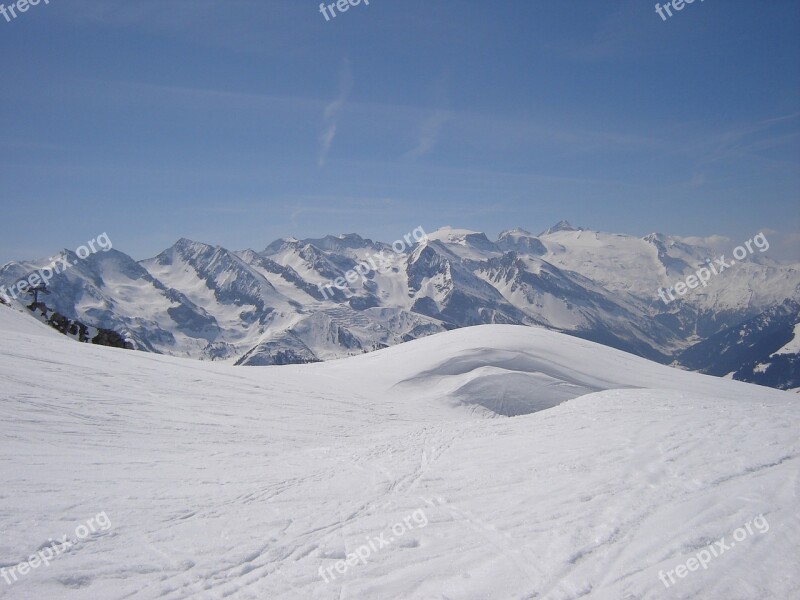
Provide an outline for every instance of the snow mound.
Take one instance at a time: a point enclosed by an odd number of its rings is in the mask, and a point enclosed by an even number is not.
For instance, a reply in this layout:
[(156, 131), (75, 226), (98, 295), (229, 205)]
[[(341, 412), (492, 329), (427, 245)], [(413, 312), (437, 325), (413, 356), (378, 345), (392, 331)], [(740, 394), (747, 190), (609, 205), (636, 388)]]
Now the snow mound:
[(335, 371), (382, 388), (392, 388), (404, 397), (435, 404), (462, 406), (485, 416), (518, 416), (553, 407), (565, 401), (598, 391), (630, 388), (653, 389), (669, 389), (715, 396), (722, 394), (731, 399), (755, 400), (771, 394), (769, 390), (729, 380), (722, 380), (657, 364), (631, 354), (541, 328), (506, 325), (484, 325), (446, 332), (366, 355), (317, 366), (319, 372)]

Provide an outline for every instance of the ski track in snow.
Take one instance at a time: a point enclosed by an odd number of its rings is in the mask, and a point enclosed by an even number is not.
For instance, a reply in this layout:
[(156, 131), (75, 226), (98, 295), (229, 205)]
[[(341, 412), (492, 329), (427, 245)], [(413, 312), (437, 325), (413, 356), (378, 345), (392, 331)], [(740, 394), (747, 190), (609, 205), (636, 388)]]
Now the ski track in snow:
[[(270, 368), (241, 368), (82, 345), (67, 340), (26, 316), (0, 306), (0, 404), (3, 410), (0, 451), (0, 565), (9, 568), (103, 510), (113, 524), (9, 585), (0, 578), (0, 598), (131, 599), (316, 598), (506, 599), (795, 598), (799, 586), (800, 407), (796, 395), (671, 369), (581, 340), (533, 328), (489, 326), (458, 330), (356, 358), (320, 364)], [(665, 590), (657, 571), (671, 569), (762, 513), (771, 525)], [(412, 528), (326, 584), (319, 573), (376, 537), (420, 509), (428, 524)]]

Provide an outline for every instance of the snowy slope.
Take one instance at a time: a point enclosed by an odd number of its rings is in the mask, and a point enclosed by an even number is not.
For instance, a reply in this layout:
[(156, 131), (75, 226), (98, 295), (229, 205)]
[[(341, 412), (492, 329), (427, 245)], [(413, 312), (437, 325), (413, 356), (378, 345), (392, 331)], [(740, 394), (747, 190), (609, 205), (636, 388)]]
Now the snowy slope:
[[(669, 312), (658, 296), (658, 289), (671, 287), (714, 259), (724, 257), (726, 264), (732, 260), (732, 251), (739, 243), (717, 236), (699, 239), (664, 235), (655, 233), (642, 238), (626, 235), (575, 229), (567, 224), (555, 231), (543, 234), (539, 238), (549, 251), (542, 258), (560, 267), (577, 272), (617, 293), (627, 293), (652, 303), (656, 310)], [(681, 298), (682, 302), (700, 313), (713, 312), (718, 318), (727, 311), (752, 316), (772, 305), (781, 303), (784, 299), (800, 297), (800, 278), (795, 267), (778, 264), (756, 246), (751, 246), (754, 252), (710, 280), (706, 286), (697, 288)]]
[[(358, 599), (608, 598), (790, 599), (800, 586), (798, 487), (800, 405), (796, 395), (672, 369), (580, 339), (530, 327), (491, 325), (451, 331), (366, 355), (319, 364), (253, 369), (82, 345), (57, 336), (29, 316), (0, 305), (0, 372), (2, 509), (0, 513), (0, 565), (7, 570), (41, 548), (104, 511), (111, 524), (9, 585), (0, 579), (0, 598), (137, 599), (219, 598)], [(664, 588), (657, 572), (673, 570), (723, 535), (731, 547), (733, 533), (763, 514), (768, 530), (757, 529), (707, 566)], [(339, 573), (336, 564), (372, 542), (376, 550)]]

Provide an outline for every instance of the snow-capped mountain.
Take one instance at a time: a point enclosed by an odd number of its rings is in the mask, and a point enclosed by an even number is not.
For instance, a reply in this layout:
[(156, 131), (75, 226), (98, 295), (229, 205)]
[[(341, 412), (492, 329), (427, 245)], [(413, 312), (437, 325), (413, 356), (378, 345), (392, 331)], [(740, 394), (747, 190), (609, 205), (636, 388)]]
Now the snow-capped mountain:
[[(352, 234), (312, 239), (283, 238), (271, 243), (262, 251), (237, 251), (183, 239), (154, 258), (137, 262), (118, 250), (96, 253), (81, 261), (67, 252), (72, 269), (52, 279), (47, 305), (66, 316), (123, 333), (140, 349), (171, 355), (255, 365), (313, 362), (367, 352), (450, 329), (483, 324), (541, 325), (666, 363), (674, 362), (682, 351), (788, 301), (800, 299), (800, 270), (776, 263), (759, 251), (674, 302), (664, 303), (658, 294), (732, 248), (732, 242), (716, 237), (696, 241), (653, 233), (643, 238), (578, 229), (563, 221), (536, 236), (520, 228), (503, 232), (495, 242), (480, 232), (445, 227), (426, 235), (399, 252), (391, 246)], [(41, 263), (13, 261), (0, 269), (0, 284), (11, 285)], [(741, 366), (758, 358), (744, 354)]]

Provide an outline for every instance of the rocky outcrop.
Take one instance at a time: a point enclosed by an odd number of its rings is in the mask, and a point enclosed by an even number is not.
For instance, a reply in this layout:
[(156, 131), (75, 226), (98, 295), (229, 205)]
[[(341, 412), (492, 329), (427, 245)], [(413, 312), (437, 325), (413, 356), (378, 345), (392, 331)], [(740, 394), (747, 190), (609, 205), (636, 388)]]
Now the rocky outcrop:
[(63, 334), (79, 342), (125, 349), (134, 349), (133, 344), (115, 331), (109, 329), (97, 328), (66, 317), (60, 313), (49, 309), (43, 302), (37, 302), (27, 306), (37, 318)]

